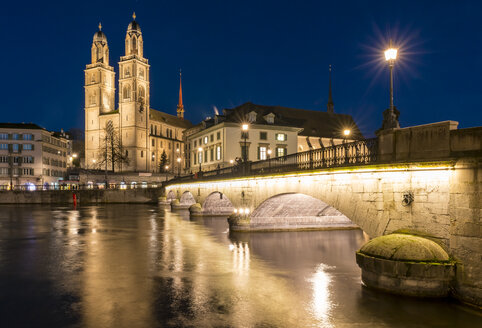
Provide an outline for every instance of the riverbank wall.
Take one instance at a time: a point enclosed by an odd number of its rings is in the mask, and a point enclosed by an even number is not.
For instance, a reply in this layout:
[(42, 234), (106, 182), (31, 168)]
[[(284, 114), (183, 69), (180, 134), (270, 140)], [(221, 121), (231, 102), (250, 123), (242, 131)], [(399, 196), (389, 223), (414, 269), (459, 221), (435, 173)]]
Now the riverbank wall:
[(0, 192), (0, 204), (16, 204), (20, 205), (27, 204), (74, 204), (74, 194), (76, 203), (84, 205), (89, 204), (124, 203), (157, 203), (159, 197), (162, 193), (162, 188), (139, 188), (135, 189), (120, 190), (118, 189), (111, 190), (107, 189), (93, 190), (71, 190), (27, 191), (4, 191)]

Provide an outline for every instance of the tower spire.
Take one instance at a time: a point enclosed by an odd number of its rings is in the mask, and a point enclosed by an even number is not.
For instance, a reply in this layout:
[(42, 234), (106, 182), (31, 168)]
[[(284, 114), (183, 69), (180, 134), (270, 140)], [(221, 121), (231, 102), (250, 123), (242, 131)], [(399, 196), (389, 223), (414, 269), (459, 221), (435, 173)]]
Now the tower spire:
[(137, 19), (136, 18), (136, 15), (134, 11), (132, 16), (133, 20)]
[(102, 28), (102, 26), (100, 21), (98, 26), (99, 30), (100, 32)]
[(182, 98), (182, 72), (180, 68), (179, 72), (180, 82), (179, 97), (179, 101), (177, 107), (177, 116), (180, 118), (184, 118), (184, 108)]
[(329, 91), (327, 107), (327, 112), (330, 113), (334, 113), (334, 105), (332, 97), (332, 79), (331, 74), (332, 70), (332, 66), (330, 63), (329, 68)]

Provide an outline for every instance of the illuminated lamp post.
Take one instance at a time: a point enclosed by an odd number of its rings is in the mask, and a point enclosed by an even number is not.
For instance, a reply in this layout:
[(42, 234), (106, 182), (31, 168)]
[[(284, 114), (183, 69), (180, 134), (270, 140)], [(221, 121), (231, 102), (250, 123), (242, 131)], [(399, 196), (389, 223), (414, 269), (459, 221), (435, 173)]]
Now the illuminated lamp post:
[(269, 167), (269, 172), (271, 168), (271, 162), (270, 157), (271, 159), (272, 150), (270, 149), (267, 150), (267, 155)]
[(346, 145), (347, 137), (350, 136), (351, 132), (351, 130), (349, 129), (344, 129), (343, 133), (344, 137), (344, 141), (343, 142), (345, 145), (345, 163), (349, 162), (348, 161), (348, 146)]
[(202, 151), (203, 151), (202, 147), (199, 147), (198, 150), (198, 154), (199, 168), (199, 172), (203, 171), (202, 170), (201, 164), (202, 162), (201, 157), (202, 159)]
[(384, 120), (383, 127), (384, 129), (395, 128), (399, 128), (398, 116), (395, 112), (393, 97), (393, 70), (396, 58), (397, 58), (398, 49), (392, 47), (391, 40), (390, 43), (389, 48), (384, 52), (385, 58), (388, 63), (390, 72), (390, 106), (387, 114), (384, 115)]
[(242, 128), (244, 140), (244, 151), (242, 155), (243, 155), (244, 171), (245, 175), (247, 172), (247, 162), (248, 158), (247, 141), (247, 136), (249, 128), (249, 125), (247, 124), (242, 124)]
[(178, 175), (180, 178), (181, 173), (180, 175), (181, 167), (181, 158), (179, 157), (177, 158), (178, 166)]

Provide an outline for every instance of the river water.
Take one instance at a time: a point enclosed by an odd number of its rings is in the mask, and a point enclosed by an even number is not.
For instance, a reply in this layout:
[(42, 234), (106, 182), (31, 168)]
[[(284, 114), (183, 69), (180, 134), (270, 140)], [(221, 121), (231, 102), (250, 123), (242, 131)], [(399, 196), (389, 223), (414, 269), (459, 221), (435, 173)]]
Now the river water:
[(206, 218), (190, 220), (187, 212), (172, 213), (157, 206), (143, 205), (111, 205), (78, 207), (0, 206), (0, 327), (482, 327), (482, 318), (479, 312), (450, 301), (419, 300), (394, 296), (368, 290), (361, 285), (360, 271), (355, 262), (355, 251), (367, 240), (361, 230), (229, 234), (226, 218)]

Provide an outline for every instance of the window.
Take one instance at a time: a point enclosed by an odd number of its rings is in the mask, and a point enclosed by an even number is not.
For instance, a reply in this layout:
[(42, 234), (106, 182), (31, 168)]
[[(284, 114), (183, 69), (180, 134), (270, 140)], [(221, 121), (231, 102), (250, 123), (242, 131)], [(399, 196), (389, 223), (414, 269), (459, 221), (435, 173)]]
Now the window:
[(23, 159), (23, 163), (34, 163), (34, 158), (31, 156), (25, 156)]
[(206, 135), (204, 138), (204, 144), (207, 144), (208, 142), (208, 138)]
[(128, 150), (126, 150), (125, 155), (126, 153), (126, 157), (128, 157)]
[(214, 148), (211, 148), (210, 151), (210, 161), (213, 161), (214, 159)]
[(33, 140), (33, 135), (31, 134), (24, 134), (23, 137), (24, 140)]
[(158, 125), (154, 126), (155, 131), (155, 135), (157, 135), (157, 126)]
[(193, 156), (193, 164), (196, 165), (197, 164), (196, 161), (196, 156)]
[(19, 152), (19, 144), (12, 144), (12, 151), (15, 152)]
[(131, 89), (130, 85), (126, 85), (125, 87), (124, 85), (123, 92), (123, 99), (127, 99), (126, 100), (131, 98)]
[(276, 140), (279, 141), (286, 141), (287, 139), (287, 135), (282, 133), (277, 133), (276, 136)]
[(220, 160), (221, 158), (221, 148), (222, 147), (218, 146), (216, 148), (216, 160)]
[(260, 140), (267, 140), (267, 132), (265, 132), (261, 131), (260, 134)]
[(267, 147), (263, 146), (259, 146), (261, 147), (258, 147), (258, 159), (261, 160), (266, 160), (267, 158)]
[(12, 139), (15, 140), (19, 140), (20, 139), (19, 134), (15, 133), (13, 134), (12, 135)]
[(202, 138), (199, 138), (198, 142), (201, 147), (202, 144)]
[(277, 148), (276, 149), (276, 153), (277, 157), (285, 156), (286, 154), (286, 148), (279, 147)]
[(208, 160), (208, 152), (207, 148), (204, 152), (204, 161), (207, 162)]
[(197, 141), (195, 139), (194, 141), (194, 147), (198, 146), (197, 145)]
[(140, 154), (142, 159), (143, 155), (143, 150), (142, 149)]
[(152, 139), (152, 147), (155, 147), (155, 141), (156, 140)]
[(211, 134), (210, 137), (210, 142), (213, 142), (214, 140), (214, 134)]
[(22, 157), (14, 157), (13, 160), (14, 158), (13, 162), (16, 163), (22, 163)]
[(202, 154), (203, 156), (202, 152), (198, 152), (198, 163), (201, 164), (202, 162)]
[(0, 175), (8, 175), (9, 173), (9, 169), (5, 167), (1, 167), (3, 168), (0, 168)]
[(8, 140), (8, 135), (9, 137), (8, 133), (0, 133), (0, 140)]
[(23, 145), (22, 149), (25, 150), (33, 150), (33, 144), (23, 144), (22, 147)]
[(3, 150), (9, 149), (8, 148), (8, 144), (0, 144), (0, 149)]
[(9, 161), (9, 157), (7, 156), (0, 156), (0, 163), (8, 163)]
[(219, 132), (217, 132), (217, 140), (220, 140), (221, 136), (221, 133)]
[(155, 156), (154, 152), (152, 152), (151, 159), (151, 161), (154, 161), (155, 160)]
[(150, 133), (152, 136), (153, 132), (153, 126), (151, 123), (150, 128)]

